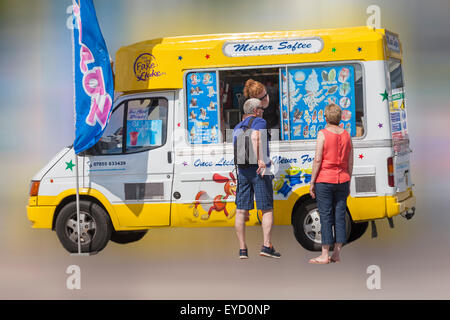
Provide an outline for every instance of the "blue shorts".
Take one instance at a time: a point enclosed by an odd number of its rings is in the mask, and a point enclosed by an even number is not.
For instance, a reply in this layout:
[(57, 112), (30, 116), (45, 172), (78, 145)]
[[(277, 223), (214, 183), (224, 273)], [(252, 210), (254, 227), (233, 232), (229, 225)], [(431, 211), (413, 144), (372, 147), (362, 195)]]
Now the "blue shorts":
[(273, 175), (267, 175), (262, 176), (256, 173), (256, 169), (252, 168), (246, 169), (238, 169), (238, 183), (236, 197), (236, 203), (237, 209), (244, 210), (250, 210), (254, 209), (254, 197), (256, 199), (257, 210), (266, 210), (273, 209), (273, 192), (272, 181), (274, 177)]

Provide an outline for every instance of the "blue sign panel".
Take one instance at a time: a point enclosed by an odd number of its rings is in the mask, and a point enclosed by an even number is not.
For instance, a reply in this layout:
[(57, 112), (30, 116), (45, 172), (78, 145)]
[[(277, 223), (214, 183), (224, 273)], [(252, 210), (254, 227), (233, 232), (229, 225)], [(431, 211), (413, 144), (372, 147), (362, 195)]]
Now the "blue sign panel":
[(216, 74), (215, 72), (195, 72), (187, 74), (186, 83), (186, 90), (188, 117), (188, 138), (190, 143), (195, 144), (204, 144), (219, 143), (219, 123), (218, 102)]
[(342, 115), (340, 126), (348, 131), (352, 137), (356, 134), (355, 115), (355, 106), (354, 67), (351, 65), (339, 65), (341, 66), (298, 68), (290, 68), (288, 72), (288, 87), (290, 135), (290, 140), (309, 140), (317, 138), (317, 133), (326, 126), (324, 114), (324, 109), (328, 104), (333, 103), (339, 105), (342, 110)]

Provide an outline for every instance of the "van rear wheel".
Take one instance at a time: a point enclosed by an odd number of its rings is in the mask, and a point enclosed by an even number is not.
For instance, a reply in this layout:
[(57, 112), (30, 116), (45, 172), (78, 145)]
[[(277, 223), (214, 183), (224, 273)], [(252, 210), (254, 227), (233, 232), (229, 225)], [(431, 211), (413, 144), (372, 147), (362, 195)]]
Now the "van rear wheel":
[[(85, 200), (80, 200), (80, 232), (81, 252), (85, 253), (92, 252), (99, 252), (105, 247), (110, 239), (113, 227), (107, 212), (97, 203)], [(66, 250), (71, 253), (78, 253), (78, 238), (77, 217), (76, 202), (71, 202), (62, 208), (56, 220), (55, 229), (58, 237), (61, 243)]]
[[(316, 201), (311, 199), (300, 204), (294, 214), (292, 221), (295, 237), (302, 247), (310, 251), (321, 251), (321, 223)], [(347, 210), (346, 219), (346, 231), (347, 239), (348, 241), (351, 231), (351, 219)], [(331, 246), (329, 250), (333, 250), (334, 246)], [(334, 229), (333, 234), (334, 236)]]

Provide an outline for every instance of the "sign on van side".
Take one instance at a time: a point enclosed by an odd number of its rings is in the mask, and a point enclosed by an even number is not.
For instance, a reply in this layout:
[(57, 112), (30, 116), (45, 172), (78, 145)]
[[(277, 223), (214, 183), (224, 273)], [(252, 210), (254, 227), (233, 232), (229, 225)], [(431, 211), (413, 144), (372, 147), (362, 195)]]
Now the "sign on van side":
[(236, 41), (226, 42), (223, 47), (223, 51), (226, 56), (233, 57), (250, 56), (271, 55), (294, 54), (317, 53), (323, 49), (323, 42), (321, 38), (315, 37), (317, 38), (307, 38), (285, 39), (278, 40), (256, 41)]

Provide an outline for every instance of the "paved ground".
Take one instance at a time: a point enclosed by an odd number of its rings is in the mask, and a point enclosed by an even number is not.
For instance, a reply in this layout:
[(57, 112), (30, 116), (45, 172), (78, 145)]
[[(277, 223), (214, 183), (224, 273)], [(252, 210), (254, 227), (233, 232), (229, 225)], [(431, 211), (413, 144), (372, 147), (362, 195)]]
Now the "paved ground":
[[(55, 233), (48, 230), (30, 229), (23, 202), (13, 198), (7, 208), (7, 227), (1, 232), (0, 299), (343, 299), (450, 299), (450, 258), (448, 252), (450, 237), (447, 231), (449, 222), (445, 205), (439, 206), (431, 194), (426, 197), (418, 197), (417, 216), (408, 221), (400, 217), (394, 219), (396, 229), (390, 229), (386, 219), (378, 222), (379, 238), (371, 239), (370, 229), (361, 239), (345, 247), (341, 264), (321, 265), (311, 265), (306, 262), (317, 254), (305, 250), (296, 242), (290, 226), (275, 226), (272, 240), (282, 255), (282, 259), (276, 260), (261, 257), (257, 254), (261, 243), (261, 230), (258, 226), (247, 228), (250, 259), (243, 261), (237, 259), (237, 243), (233, 228), (196, 228), (158, 229), (152, 230), (138, 243), (126, 245), (111, 243), (98, 255), (87, 257), (71, 257), (59, 243)], [(81, 272), (81, 290), (68, 290), (65, 283), (70, 275), (65, 272), (70, 265), (79, 265)], [(366, 283), (371, 274), (366, 272), (370, 265), (379, 266), (381, 273), (381, 290), (368, 290)]]

